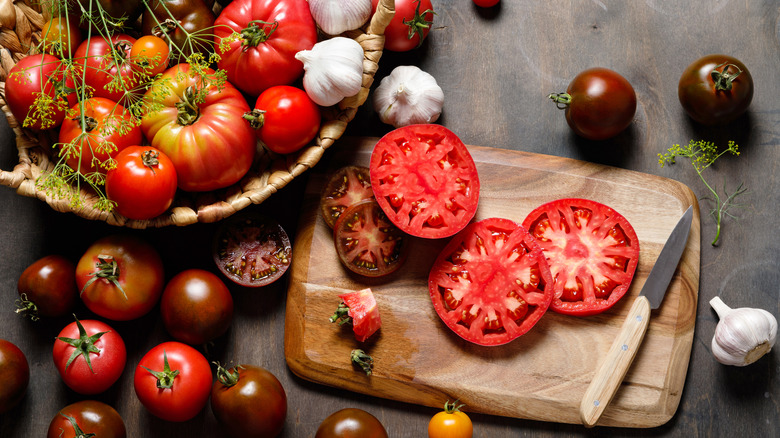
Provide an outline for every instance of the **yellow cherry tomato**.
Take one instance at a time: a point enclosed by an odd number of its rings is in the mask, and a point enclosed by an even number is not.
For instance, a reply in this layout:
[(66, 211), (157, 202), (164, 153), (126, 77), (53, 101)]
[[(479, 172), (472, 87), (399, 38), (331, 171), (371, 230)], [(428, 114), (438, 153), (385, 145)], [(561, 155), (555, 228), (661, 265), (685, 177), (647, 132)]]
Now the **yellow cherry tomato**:
[(436, 413), (430, 421), (428, 427), (428, 438), (471, 438), (473, 433), (473, 426), (469, 416), (459, 409), (465, 405), (456, 402), (451, 403), (449, 401), (444, 404), (444, 411)]

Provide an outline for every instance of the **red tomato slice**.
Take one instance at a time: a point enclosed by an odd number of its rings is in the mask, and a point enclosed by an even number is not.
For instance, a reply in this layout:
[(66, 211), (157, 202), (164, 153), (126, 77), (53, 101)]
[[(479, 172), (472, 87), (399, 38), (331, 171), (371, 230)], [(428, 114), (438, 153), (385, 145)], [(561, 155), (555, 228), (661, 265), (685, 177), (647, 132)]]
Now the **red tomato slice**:
[(463, 142), (452, 132), (443, 126), (432, 124), (406, 126), (390, 132), (380, 139), (373, 151), (369, 165), (371, 182), (377, 202), (388, 217), (398, 228), (414, 236), (426, 238), (442, 238), (451, 236), (462, 230), (473, 217), (477, 210), (480, 184), (475, 163)]
[(505, 344), (528, 332), (546, 312), (553, 298), (553, 279), (541, 248), (527, 230), (511, 220), (498, 218), (489, 218), (471, 224), (451, 240), (437, 258), (429, 275), (428, 286), (434, 308), (445, 324), (463, 339), (480, 345), (489, 346)]
[(357, 341), (363, 342), (378, 330), (381, 326), (381, 320), (379, 310), (374, 296), (370, 288), (366, 288), (361, 290), (338, 295), (348, 308), (347, 314), (352, 320), (353, 330)]
[(331, 175), (323, 191), (321, 198), (321, 212), (324, 219), (328, 226), (333, 228), (340, 215), (349, 207), (365, 199), (369, 199), (374, 196), (370, 181), (369, 168), (358, 166), (347, 166), (339, 169)]
[(555, 297), (550, 308), (559, 313), (581, 316), (597, 314), (613, 306), (628, 290), (638, 263), (639, 241), (633, 228), (626, 219), (612, 208), (594, 201), (582, 199), (562, 199), (542, 205), (530, 213), (523, 224), (539, 242), (547, 258), (554, 280)]

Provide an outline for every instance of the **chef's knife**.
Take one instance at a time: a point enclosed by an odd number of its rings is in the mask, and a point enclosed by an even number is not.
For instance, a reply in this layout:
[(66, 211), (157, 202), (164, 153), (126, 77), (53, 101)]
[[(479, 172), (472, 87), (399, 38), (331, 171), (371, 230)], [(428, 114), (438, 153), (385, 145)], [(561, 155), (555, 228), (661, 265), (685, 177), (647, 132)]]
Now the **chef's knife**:
[(635, 300), (616, 338), (596, 372), (581, 402), (580, 409), (580, 416), (584, 426), (591, 427), (596, 423), (616, 392), (634, 358), (647, 330), (651, 309), (656, 309), (660, 306), (686, 245), (692, 222), (692, 205), (685, 212), (671, 233), (648, 276), (639, 296)]

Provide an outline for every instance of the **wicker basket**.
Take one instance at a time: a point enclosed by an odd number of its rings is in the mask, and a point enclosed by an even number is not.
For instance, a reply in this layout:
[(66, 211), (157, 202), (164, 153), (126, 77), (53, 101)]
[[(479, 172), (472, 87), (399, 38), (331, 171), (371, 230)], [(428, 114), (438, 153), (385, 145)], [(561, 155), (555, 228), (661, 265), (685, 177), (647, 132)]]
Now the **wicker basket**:
[(384, 45), (384, 31), (394, 14), (394, 0), (381, 0), (374, 17), (362, 28), (342, 35), (355, 39), (364, 49), (362, 89), (357, 95), (346, 98), (337, 105), (323, 109), (323, 121), (314, 143), (295, 154), (277, 155), (260, 146), (254, 166), (239, 183), (224, 189), (202, 193), (178, 192), (171, 208), (161, 216), (147, 220), (131, 220), (114, 212), (106, 212), (91, 208), (98, 196), (86, 189), (82, 189), (83, 206), (73, 210), (69, 200), (52, 197), (35, 187), (37, 178), (53, 169), (57, 161), (51, 157), (52, 146), (57, 140), (56, 130), (40, 132), (24, 129), (11, 113), (5, 101), (5, 83), (8, 73), (18, 60), (30, 53), (30, 49), (37, 46), (41, 37), (41, 30), (46, 21), (37, 0), (11, 1), (0, 1), (0, 106), (16, 136), (19, 162), (11, 171), (0, 170), (0, 183), (15, 189), (19, 195), (37, 198), (48, 203), (54, 209), (61, 212), (71, 212), (87, 219), (104, 221), (112, 225), (136, 228), (159, 227), (171, 225), (183, 226), (199, 222), (215, 222), (227, 217), (253, 204), (259, 204), (318, 162), (325, 151), (344, 133), (348, 123), (353, 119), (358, 109), (367, 99)]

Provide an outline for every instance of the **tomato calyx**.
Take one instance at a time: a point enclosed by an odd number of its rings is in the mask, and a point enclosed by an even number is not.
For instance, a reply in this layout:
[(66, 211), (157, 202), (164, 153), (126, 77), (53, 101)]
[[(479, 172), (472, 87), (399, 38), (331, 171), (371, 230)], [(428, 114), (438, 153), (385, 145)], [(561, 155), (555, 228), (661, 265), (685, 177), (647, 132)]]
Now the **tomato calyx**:
[(266, 111), (256, 108), (246, 113), (241, 117), (248, 121), (251, 128), (256, 130), (262, 128), (264, 124), (265, 115)]
[(563, 92), (565, 93), (552, 93), (547, 96), (555, 102), (558, 109), (566, 109), (571, 102), (572, 98), (570, 94)]
[(102, 254), (97, 255), (98, 261), (95, 265), (97, 270), (90, 274), (91, 278), (86, 283), (82, 289), (80, 295), (94, 282), (99, 279), (106, 279), (119, 289), (124, 299), (127, 300), (128, 298), (124, 290), (118, 280), (120, 276), (120, 271), (119, 266), (113, 256)]
[(95, 373), (92, 367), (89, 353), (94, 353), (98, 354), (102, 351), (94, 345), (107, 331), (96, 333), (90, 336), (87, 336), (86, 330), (76, 316), (74, 316), (79, 332), (79, 339), (64, 337), (55, 338), (66, 343), (74, 347), (74, 350), (66, 363), (65, 368), (67, 369), (78, 356), (83, 356), (90, 370)]
[(185, 126), (191, 125), (197, 121), (200, 115), (200, 109), (196, 102), (198, 95), (198, 91), (194, 85), (192, 85), (187, 87), (180, 100), (174, 104), (178, 111), (177, 120), (178, 124)]
[(455, 402), (450, 403), (449, 400), (445, 402), (444, 407), (444, 412), (448, 414), (452, 414), (456, 412), (460, 412), (460, 408), (461, 408), (466, 405), (464, 404), (458, 404), (458, 400), (453, 401)]
[(240, 34), (242, 40), (241, 44), (245, 51), (250, 47), (254, 47), (268, 40), (273, 33), (279, 26), (279, 22), (275, 20), (272, 22), (268, 22), (260, 20), (253, 20), (249, 22), (249, 26), (241, 31)]
[(67, 419), (70, 423), (73, 428), (74, 433), (76, 438), (89, 438), (96, 437), (95, 433), (84, 432), (80, 427), (78, 423), (74, 417), (66, 414), (60, 413), (60, 415)]
[(36, 304), (28, 299), (27, 294), (23, 293), (19, 296), (21, 297), (15, 301), (17, 308), (14, 313), (20, 314), (23, 317), (29, 317), (31, 321), (37, 321), (41, 318), (38, 315), (38, 308)]
[(352, 324), (352, 318), (348, 314), (350, 308), (342, 301), (338, 306), (338, 307), (334, 313), (329, 319), (332, 324), (337, 322), (340, 326), (346, 324)]
[(361, 349), (352, 349), (350, 356), (352, 363), (353, 363), (361, 367), (365, 373), (369, 376), (372, 374), (373, 364), (373, 358)]
[(222, 366), (219, 362), (213, 362), (217, 367), (217, 379), (220, 383), (226, 387), (231, 387), (237, 384), (240, 378), (238, 370), (241, 366), (237, 366), (231, 370)]
[(176, 21), (171, 18), (167, 18), (156, 25), (152, 27), (152, 35), (162, 38), (164, 36), (170, 38), (169, 34), (173, 32), (179, 25)]
[(159, 164), (159, 151), (149, 149), (144, 151), (142, 155), (142, 161), (143, 165), (150, 169), (154, 173), (156, 168)]
[[(715, 90), (720, 91), (730, 91), (732, 88), (732, 82), (743, 72), (736, 64), (725, 62), (716, 66), (711, 73), (711, 76), (715, 84)], [(728, 71), (731, 66), (738, 71), (735, 74)], [(721, 71), (717, 70), (722, 67)]]
[(172, 388), (175, 380), (175, 377), (180, 374), (180, 370), (171, 370), (167, 357), (167, 354), (165, 350), (163, 350), (163, 355), (164, 367), (162, 371), (154, 371), (147, 367), (143, 366), (142, 367), (154, 376), (157, 380), (156, 384), (157, 388), (162, 389), (168, 389)]
[(425, 19), (426, 14), (436, 14), (433, 9), (428, 9), (421, 13), (420, 10), (421, 1), (417, 0), (417, 4), (415, 14), (412, 19), (407, 21), (406, 18), (401, 22), (409, 27), (407, 38), (410, 40), (414, 38), (415, 34), (419, 36), (419, 40), (417, 47), (421, 46), (425, 37), (424, 31), (429, 28), (432, 22)]

